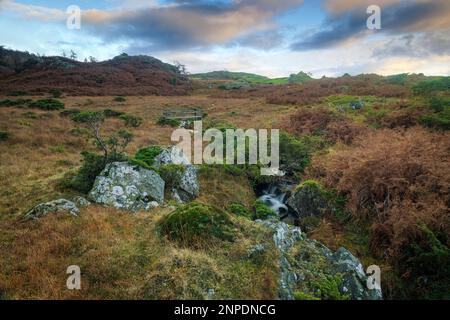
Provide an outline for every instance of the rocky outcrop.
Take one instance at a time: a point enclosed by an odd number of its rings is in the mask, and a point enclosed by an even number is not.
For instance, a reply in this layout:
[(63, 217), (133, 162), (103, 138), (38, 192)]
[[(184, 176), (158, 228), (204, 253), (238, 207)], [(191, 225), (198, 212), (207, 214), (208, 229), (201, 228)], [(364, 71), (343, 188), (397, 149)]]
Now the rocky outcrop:
[(267, 220), (263, 221), (257, 221), (259, 222), (273, 231), (273, 240), (280, 253), (280, 270), (279, 293), (279, 298), (282, 300), (294, 300), (294, 286), (298, 279), (297, 275), (294, 271), (289, 261), (286, 256), (286, 252), (297, 242), (302, 239), (302, 234), (300, 228), (287, 225), (286, 223), (275, 220)]
[(66, 213), (76, 217), (79, 213), (79, 209), (75, 203), (71, 201), (64, 199), (59, 199), (45, 203), (42, 203), (38, 205), (31, 210), (25, 215), (25, 219), (29, 220), (32, 219), (37, 219), (51, 213)]
[(200, 188), (198, 180), (197, 169), (195, 166), (191, 165), (188, 159), (180, 148), (175, 146), (164, 150), (155, 158), (154, 167), (159, 169), (161, 166), (173, 164), (183, 166), (183, 172), (176, 184), (171, 191), (172, 191), (172, 198), (180, 203), (184, 203), (189, 202), (197, 198), (199, 194)]
[(164, 202), (164, 189), (165, 183), (159, 175), (155, 171), (147, 169), (125, 162), (116, 162), (107, 165), (100, 175), (96, 179), (93, 188), (89, 194), (90, 199), (94, 202), (100, 204), (114, 207), (118, 209), (130, 211), (134, 212), (142, 210), (149, 210), (158, 206)]
[[(346, 248), (341, 248), (334, 253), (324, 245), (314, 240), (309, 239), (301, 232), (300, 228), (291, 226), (276, 220), (264, 220), (259, 222), (273, 231), (273, 240), (280, 253), (280, 266), (279, 299), (284, 300), (292, 300), (296, 297), (296, 293), (300, 293), (300, 297), (311, 298), (318, 298), (323, 294), (319, 284), (328, 282), (337, 285), (338, 296), (325, 297), (330, 299), (377, 300), (382, 299), (381, 289), (369, 289), (367, 285), (367, 277), (361, 263)], [(249, 252), (250, 257), (264, 248), (254, 247)]]
[(358, 300), (378, 300), (382, 299), (382, 293), (380, 288), (374, 288), (369, 290), (367, 287), (367, 278), (362, 265), (358, 259), (354, 256), (345, 248), (341, 248), (330, 257), (330, 261), (332, 262), (334, 271), (343, 275), (343, 281), (341, 289), (342, 291), (351, 295), (351, 299)]

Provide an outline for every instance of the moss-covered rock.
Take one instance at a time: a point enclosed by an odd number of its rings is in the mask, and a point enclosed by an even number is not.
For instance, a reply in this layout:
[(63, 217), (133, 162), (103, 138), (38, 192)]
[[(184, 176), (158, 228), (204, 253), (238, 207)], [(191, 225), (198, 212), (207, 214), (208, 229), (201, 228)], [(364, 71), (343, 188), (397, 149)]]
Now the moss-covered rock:
[(159, 228), (162, 235), (166, 236), (170, 240), (176, 242), (182, 246), (198, 248), (211, 243), (215, 240), (230, 241), (234, 239), (233, 223), (230, 218), (229, 214), (219, 208), (196, 202), (179, 207), (173, 212), (162, 218), (159, 224)]

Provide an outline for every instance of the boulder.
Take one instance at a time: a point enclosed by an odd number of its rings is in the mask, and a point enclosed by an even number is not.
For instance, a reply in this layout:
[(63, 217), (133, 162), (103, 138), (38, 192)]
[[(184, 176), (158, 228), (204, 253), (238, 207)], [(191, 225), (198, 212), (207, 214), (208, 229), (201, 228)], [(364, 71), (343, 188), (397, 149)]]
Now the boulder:
[(310, 216), (320, 216), (329, 209), (329, 202), (326, 197), (320, 185), (316, 183), (311, 181), (307, 181), (298, 186), (293, 195), (289, 198), (287, 202), (288, 206), (294, 210), (298, 214), (300, 218)]
[(180, 203), (184, 203), (189, 202), (197, 198), (200, 192), (200, 188), (198, 180), (197, 169), (195, 166), (191, 165), (188, 159), (181, 149), (175, 146), (173, 146), (163, 151), (155, 158), (154, 167), (159, 169), (162, 166), (172, 164), (184, 166), (184, 170), (179, 180), (172, 190), (172, 198)]
[(125, 162), (116, 162), (108, 164), (95, 181), (93, 188), (89, 194), (90, 199), (96, 203), (117, 208), (118, 209), (130, 211), (134, 212), (142, 210), (149, 210), (158, 206), (164, 202), (164, 191), (165, 183), (159, 175), (155, 171)]
[(345, 248), (339, 248), (330, 258), (334, 272), (343, 274), (343, 282), (341, 290), (344, 292), (348, 292), (353, 300), (380, 300), (383, 298), (381, 288), (368, 289), (367, 282), (368, 278), (365, 273), (362, 265), (358, 259), (354, 256)]
[(77, 216), (79, 214), (79, 210), (75, 203), (71, 201), (64, 199), (60, 199), (52, 201), (46, 203), (42, 203), (38, 205), (31, 210), (25, 215), (25, 219), (29, 220), (30, 219), (37, 219), (50, 213), (67, 213), (73, 216)]

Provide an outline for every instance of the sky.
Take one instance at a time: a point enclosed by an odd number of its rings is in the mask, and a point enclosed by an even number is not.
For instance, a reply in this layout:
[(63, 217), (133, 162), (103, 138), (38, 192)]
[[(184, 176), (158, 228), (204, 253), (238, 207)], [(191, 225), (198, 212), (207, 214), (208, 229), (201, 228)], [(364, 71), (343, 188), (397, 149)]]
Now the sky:
[[(209, 0), (60, 0), (56, 1), (38, 0), (0, 0), (0, 44), (7, 48), (46, 55), (57, 55), (73, 50), (81, 61), (91, 56), (99, 60), (109, 59), (124, 52), (133, 55), (141, 54), (150, 55), (169, 63), (179, 62), (187, 66), (188, 72), (195, 73), (219, 70), (250, 72), (272, 77), (281, 77), (301, 71), (310, 72), (317, 78), (324, 76), (338, 76), (345, 74), (377, 73), (385, 75), (403, 73), (424, 73), (428, 75), (450, 75), (450, 0)], [(81, 9), (80, 29), (67, 29), (67, 8), (74, 5)], [(370, 30), (367, 26), (367, 19), (372, 15), (366, 11), (371, 4), (380, 7), (381, 29)]]

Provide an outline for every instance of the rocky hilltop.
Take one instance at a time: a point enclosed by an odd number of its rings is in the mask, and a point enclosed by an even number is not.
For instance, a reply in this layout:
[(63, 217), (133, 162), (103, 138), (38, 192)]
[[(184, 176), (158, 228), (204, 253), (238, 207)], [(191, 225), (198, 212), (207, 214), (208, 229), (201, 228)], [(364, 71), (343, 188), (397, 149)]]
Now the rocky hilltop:
[(147, 56), (131, 56), (124, 54), (103, 62), (81, 62), (61, 56), (45, 57), (23, 52), (10, 50), (0, 47), (0, 94), (22, 91), (28, 94), (46, 94), (56, 90), (72, 95), (182, 95), (187, 93), (191, 90), (188, 78), (181, 73), (177, 67), (163, 62), (153, 57)]

